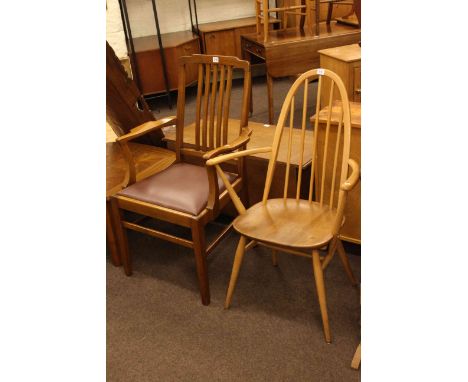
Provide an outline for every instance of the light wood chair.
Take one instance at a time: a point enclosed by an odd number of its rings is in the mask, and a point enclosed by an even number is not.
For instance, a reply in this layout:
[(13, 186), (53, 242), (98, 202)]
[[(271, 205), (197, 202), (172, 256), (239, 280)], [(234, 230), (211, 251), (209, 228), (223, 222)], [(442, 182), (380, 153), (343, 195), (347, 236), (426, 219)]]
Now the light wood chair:
[[(223, 155), (206, 161), (208, 166), (213, 166), (225, 183), (227, 189), (240, 215), (233, 222), (234, 229), (241, 235), (235, 255), (233, 267), (224, 307), (229, 308), (245, 251), (257, 243), (273, 249), (273, 264), (277, 265), (277, 253), (281, 251), (311, 258), (326, 342), (331, 342), (323, 271), (337, 251), (352, 284), (357, 285), (339, 235), (344, 221), (344, 211), (347, 193), (356, 185), (359, 179), (359, 166), (355, 161), (349, 158), (351, 125), (349, 103), (346, 89), (341, 79), (332, 71), (325, 69), (314, 69), (303, 74), (294, 82), (285, 99), (276, 129), (272, 146)], [(263, 196), (263, 200), (250, 208), (246, 209), (220, 166), (223, 162), (260, 152), (271, 152)], [(325, 140), (323, 153), (316, 151), (319, 128), (318, 119), (316, 119), (312, 142), (304, 142), (306, 124), (309, 119), (306, 114), (309, 95), (309, 82), (318, 77), (318, 88), (316, 114), (320, 109), (320, 95), (323, 77), (331, 79), (331, 95), (329, 99), (329, 111), (333, 100), (333, 93), (336, 89), (341, 97), (343, 107), (338, 129), (337, 137), (334, 142), (328, 139), (331, 117), (329, 113), (325, 131)], [(299, 166), (296, 190), (288, 190), (288, 184), (291, 152), (301, 153), (301, 165), (305, 146), (311, 144), (313, 156), (310, 177), (305, 188), (301, 188), (301, 183), (307, 175), (302, 173), (302, 165)], [(285, 175), (283, 198), (269, 199), (269, 193), (274, 175), (280, 142), (283, 137), (288, 140), (288, 160)], [(293, 147), (291, 138), (294, 121), (294, 105), (300, 88), (303, 88), (302, 137), (298, 147)], [(328, 246), (327, 256), (321, 257), (319, 250)], [(348, 178), (348, 166), (352, 171)], [(287, 119), (289, 115), (289, 128)]]
[[(133, 158), (128, 147), (128, 142), (160, 127), (144, 126), (118, 138), (130, 167), (130, 179), (127, 187), (112, 198), (112, 211), (115, 224), (118, 228), (117, 238), (121, 251), (125, 273), (130, 276), (132, 272), (131, 258), (129, 253), (125, 229), (134, 230), (193, 249), (202, 303), (207, 306), (210, 302), (210, 296), (206, 257), (229, 231), (231, 224), (207, 247), (205, 240), (205, 225), (217, 217), (221, 209), (231, 201), (222, 181), (217, 177), (214, 167), (205, 167), (205, 161), (218, 155), (245, 148), (250, 138), (251, 131), (248, 127), (248, 112), (250, 81), (250, 64), (235, 57), (200, 55), (180, 57), (175, 147), (176, 155), (176, 162), (165, 170), (140, 182), (135, 182), (135, 171), (133, 167)], [(198, 84), (196, 104), (195, 137), (195, 146), (184, 143), (185, 81), (187, 70), (198, 70)], [(237, 138), (228, 143), (228, 122), (230, 111), (232, 81), (234, 68), (243, 71), (243, 93), (240, 119), (237, 124)], [(123, 219), (122, 210), (129, 211), (191, 229), (192, 240), (188, 240)], [(244, 160), (240, 158), (231, 163), (230, 171), (227, 176), (236, 192), (242, 189), (247, 200), (246, 187), (243, 188), (245, 167)]]

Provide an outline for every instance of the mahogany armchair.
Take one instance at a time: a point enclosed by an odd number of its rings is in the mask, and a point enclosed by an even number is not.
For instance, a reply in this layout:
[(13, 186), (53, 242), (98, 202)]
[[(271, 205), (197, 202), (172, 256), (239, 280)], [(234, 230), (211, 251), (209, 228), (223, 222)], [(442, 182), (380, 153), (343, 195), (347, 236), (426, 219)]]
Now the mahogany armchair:
[[(277, 266), (277, 252), (284, 252), (311, 258), (326, 342), (332, 342), (328, 317), (324, 278), (323, 272), (337, 250), (347, 274), (353, 285), (357, 284), (340, 239), (340, 229), (344, 222), (344, 211), (347, 193), (356, 185), (359, 179), (359, 165), (349, 157), (351, 125), (349, 103), (346, 89), (341, 79), (332, 71), (325, 69), (315, 69), (302, 74), (294, 83), (288, 93), (282, 107), (272, 146), (227, 154), (209, 160), (206, 165), (213, 166), (225, 183), (227, 189), (240, 215), (233, 222), (234, 229), (241, 235), (235, 255), (233, 267), (225, 302), (225, 309), (230, 306), (245, 251), (257, 243), (273, 249), (273, 264)], [(263, 197), (262, 201), (246, 209), (220, 166), (223, 162), (260, 152), (271, 152)], [(336, 141), (329, 139), (331, 112), (329, 113), (324, 135), (319, 133), (318, 119), (316, 117), (312, 142), (305, 142), (306, 115), (308, 102), (309, 82), (318, 77), (318, 88), (316, 114), (320, 109), (320, 95), (323, 76), (331, 79), (331, 93), (329, 99), (329, 111), (333, 100), (333, 91), (337, 88), (343, 104)], [(308, 192), (301, 188), (301, 182), (305, 177), (302, 173), (302, 166), (299, 166), (297, 185), (295, 190), (288, 189), (291, 152), (296, 149), (301, 155), (301, 164), (305, 145), (312, 145), (312, 159), (310, 179), (307, 180)], [(274, 173), (279, 145), (282, 138), (288, 139), (288, 159), (285, 177), (283, 197), (276, 199), (268, 199)], [(292, 131), (294, 124), (295, 99), (299, 97), (299, 88), (303, 88), (302, 137), (298, 147), (292, 147)], [(323, 152), (317, 152), (317, 139), (325, 139)], [(321, 257), (319, 250), (328, 246), (328, 252), (326, 256)], [(352, 169), (348, 178), (348, 167)], [(287, 119), (289, 114), (289, 128)]]
[[(220, 155), (245, 148), (250, 138), (251, 131), (248, 127), (248, 105), (250, 85), (250, 64), (235, 57), (200, 55), (180, 57), (179, 66), (179, 82), (177, 108), (177, 118), (170, 122), (176, 124), (176, 140), (175, 144), (176, 162), (163, 171), (136, 183), (132, 154), (128, 147), (129, 142), (161, 127), (168, 124), (156, 125), (152, 123), (144, 125), (116, 139), (121, 145), (128, 162), (130, 170), (130, 177), (128, 186), (112, 198), (112, 214), (118, 232), (117, 236), (125, 272), (129, 276), (132, 272), (132, 264), (127, 242), (126, 229), (134, 230), (193, 249), (202, 303), (207, 306), (210, 302), (209, 282), (206, 261), (206, 257), (229, 231), (231, 224), (208, 246), (205, 241), (205, 225), (217, 217), (220, 211), (231, 201), (222, 181), (217, 176), (214, 167), (205, 167), (205, 161)], [(193, 70), (194, 65), (198, 73), (195, 128), (196, 136), (195, 146), (184, 143), (185, 85), (186, 70)], [(124, 219), (122, 211), (130, 211), (145, 216), (190, 228), (192, 233), (192, 241), (171, 234), (153, 229)], [(243, 93), (240, 119), (238, 125), (229, 127), (228, 121), (230, 112), (232, 81), (234, 68), (243, 72)], [(241, 192), (245, 175), (245, 167), (243, 157), (232, 161), (230, 171), (225, 176), (229, 179), (233, 189)], [(238, 134), (236, 139), (227, 143), (229, 128), (237, 128)], [(247, 200), (246, 186), (242, 193)]]

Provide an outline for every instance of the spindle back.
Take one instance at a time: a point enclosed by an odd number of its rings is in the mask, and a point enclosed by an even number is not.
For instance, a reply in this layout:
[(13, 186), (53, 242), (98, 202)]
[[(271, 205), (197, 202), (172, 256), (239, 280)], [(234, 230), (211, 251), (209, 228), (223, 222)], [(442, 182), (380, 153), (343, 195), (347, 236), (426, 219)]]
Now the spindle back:
[[(343, 195), (340, 191), (340, 187), (347, 178), (351, 128), (350, 110), (348, 97), (346, 89), (340, 77), (330, 70), (324, 69), (315, 69), (302, 74), (295, 82), (290, 89), (283, 104), (275, 132), (272, 148), (272, 153), (268, 169), (263, 198), (263, 204), (267, 201), (274, 173), (279, 146), (283, 137), (287, 139), (288, 146), (283, 198), (291, 197), (292, 190), (288, 190), (289, 176), (295, 176), (291, 170), (291, 153), (296, 149), (300, 154), (300, 158), (297, 175), (297, 186), (293, 194), (298, 201), (304, 193), (303, 181), (308, 181), (308, 202), (318, 202), (321, 206), (327, 205), (331, 208), (338, 208)], [(315, 113), (316, 117), (314, 122), (312, 142), (306, 142), (305, 135), (306, 126), (310, 121), (310, 117), (307, 113), (307, 107), (313, 97), (309, 96), (309, 83), (318, 77)], [(301, 126), (301, 139), (298, 147), (293, 147), (292, 140), (292, 131), (294, 123), (294, 109), (296, 99), (302, 95), (303, 99)], [(340, 110), (335, 134), (330, 134), (334, 94), (338, 90), (342, 106)], [(304, 161), (304, 149), (307, 145), (312, 145), (312, 160), (310, 174), (305, 177), (303, 173)], [(323, 77), (330, 78), (326, 85), (330, 84), (330, 96), (327, 105), (320, 104), (322, 86), (324, 85)], [(326, 106), (328, 106), (326, 124), (319, 123), (319, 111)], [(333, 135), (337, 139), (329, 139)]]

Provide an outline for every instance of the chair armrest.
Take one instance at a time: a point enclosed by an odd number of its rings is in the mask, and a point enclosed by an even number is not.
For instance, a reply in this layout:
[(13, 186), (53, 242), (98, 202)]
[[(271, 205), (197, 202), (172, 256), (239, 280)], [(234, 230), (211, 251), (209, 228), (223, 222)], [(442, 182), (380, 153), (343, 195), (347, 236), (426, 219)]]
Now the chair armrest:
[(130, 132), (124, 135), (117, 138), (116, 141), (122, 143), (129, 141), (146, 134), (157, 129), (170, 125), (174, 125), (176, 122), (176, 116), (172, 116), (164, 118), (158, 120), (146, 122), (130, 130)]
[(347, 164), (351, 167), (352, 171), (352, 172), (348, 179), (340, 186), (341, 190), (345, 191), (349, 191), (353, 189), (357, 183), (359, 179), (360, 175), (360, 169), (358, 164), (355, 160), (351, 159), (349, 159)]
[(261, 148), (257, 148), (244, 150), (219, 156), (208, 160), (205, 165), (212, 166), (234, 159), (259, 153), (264, 153), (273, 151), (271, 147), (263, 147)]
[(233, 141), (221, 147), (219, 147), (208, 152), (203, 155), (203, 159), (207, 160), (224, 153), (236, 150), (247, 144), (253, 131), (250, 127), (243, 130), (242, 134)]

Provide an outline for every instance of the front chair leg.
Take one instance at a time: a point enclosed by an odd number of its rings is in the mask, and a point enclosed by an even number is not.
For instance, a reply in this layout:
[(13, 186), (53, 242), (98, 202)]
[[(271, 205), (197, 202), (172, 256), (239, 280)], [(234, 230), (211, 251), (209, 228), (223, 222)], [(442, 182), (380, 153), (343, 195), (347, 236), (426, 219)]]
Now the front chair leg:
[(313, 250), (312, 256), (313, 268), (316, 286), (319, 303), (323, 325), (325, 340), (327, 343), (331, 343), (331, 336), (328, 317), (326, 296), (322, 266), (320, 259), (320, 255), (318, 250)]
[(241, 266), (245, 251), (246, 241), (246, 237), (241, 235), (236, 251), (231, 276), (227, 293), (224, 308), (228, 309), (231, 303), (232, 297), (236, 284), (239, 272)]
[(194, 248), (194, 254), (198, 279), (199, 287), (202, 303), (204, 305), (210, 305), (210, 296), (209, 283), (206, 260), (206, 256), (205, 233), (204, 226), (197, 221), (195, 221), (192, 226), (192, 237)]
[(348, 276), (353, 286), (357, 286), (359, 284), (358, 283), (355, 278), (351, 268), (349, 260), (347, 256), (343, 247), (343, 245), (340, 239), (337, 239), (337, 250), (342, 263)]
[(115, 231), (115, 234), (123, 265), (124, 271), (127, 276), (131, 276), (132, 272), (132, 262), (128, 247), (128, 242), (126, 230), (122, 225), (122, 215), (117, 199), (111, 198), (111, 207), (112, 225)]

